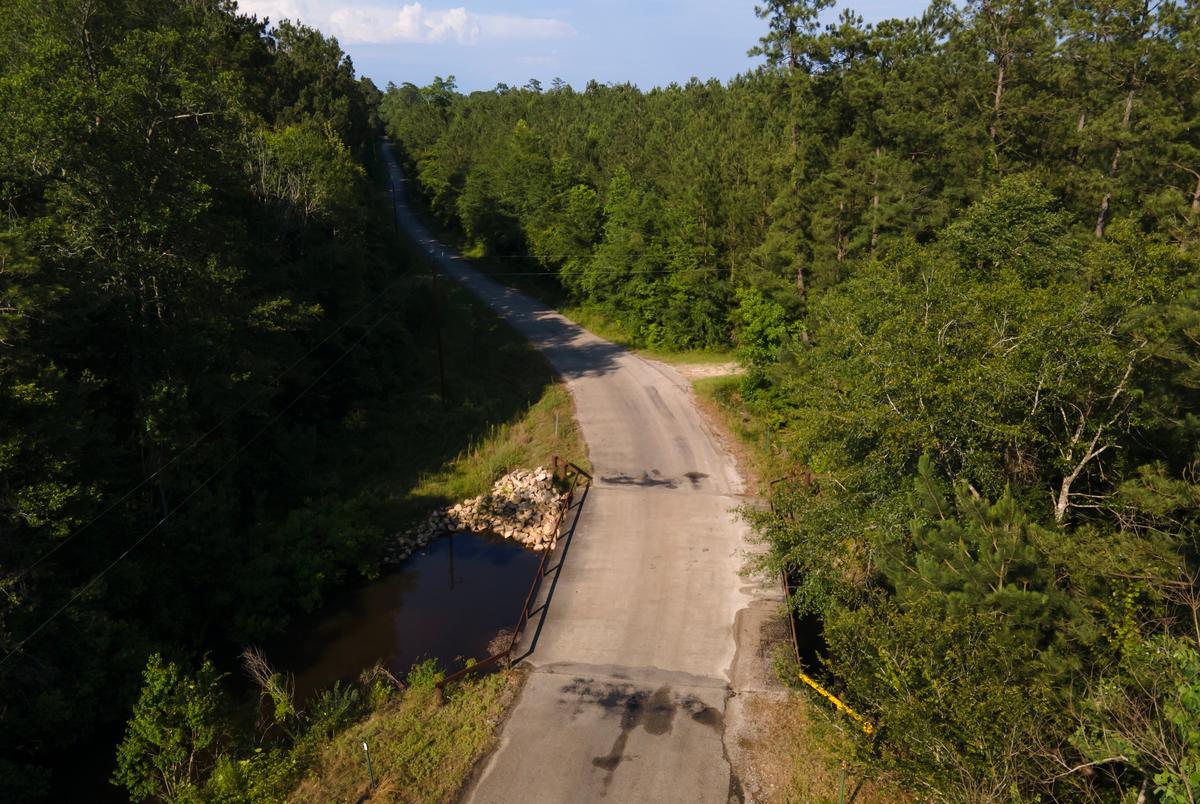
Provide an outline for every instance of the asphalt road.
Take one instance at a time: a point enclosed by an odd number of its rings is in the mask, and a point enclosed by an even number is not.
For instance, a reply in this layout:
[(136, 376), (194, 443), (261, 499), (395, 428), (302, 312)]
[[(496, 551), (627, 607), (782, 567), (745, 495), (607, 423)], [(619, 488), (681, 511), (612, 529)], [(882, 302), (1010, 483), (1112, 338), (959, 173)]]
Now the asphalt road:
[(393, 160), (390, 164), (400, 226), (438, 260), (444, 272), (483, 300), (542, 351), (569, 386), (596, 477), (528, 661), (532, 671), (492, 754), (480, 768), (464, 799), (470, 802), (572, 802), (605, 799), (622, 802), (725, 802), (743, 797), (725, 748), (732, 699), (756, 682), (739, 669), (758, 645), (738, 645), (757, 638), (756, 621), (776, 606), (771, 594), (743, 577), (748, 532), (730, 510), (742, 503), (743, 484), (733, 461), (697, 411), (688, 383), (668, 366), (644, 360), (596, 336), (533, 299), (481, 276), (434, 239), (403, 201), (404, 178)]

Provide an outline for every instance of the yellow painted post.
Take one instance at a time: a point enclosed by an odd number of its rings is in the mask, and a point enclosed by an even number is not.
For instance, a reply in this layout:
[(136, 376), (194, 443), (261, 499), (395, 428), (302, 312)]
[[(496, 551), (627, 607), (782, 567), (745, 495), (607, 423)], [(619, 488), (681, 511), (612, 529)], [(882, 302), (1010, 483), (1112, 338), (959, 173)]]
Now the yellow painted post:
[(817, 682), (801, 670), (798, 674), (803, 682), (833, 704), (837, 709), (857, 722), (865, 733), (869, 735), (874, 734), (874, 727), (866, 719), (824, 688)]

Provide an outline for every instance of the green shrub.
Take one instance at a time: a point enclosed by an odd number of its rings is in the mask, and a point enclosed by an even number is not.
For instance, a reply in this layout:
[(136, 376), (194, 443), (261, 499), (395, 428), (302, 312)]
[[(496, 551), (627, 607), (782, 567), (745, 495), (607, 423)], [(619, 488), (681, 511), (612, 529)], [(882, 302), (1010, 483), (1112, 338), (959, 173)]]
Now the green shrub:
[(412, 666), (405, 681), (409, 687), (415, 689), (427, 689), (433, 687), (444, 678), (445, 674), (440, 668), (436, 660), (428, 659)]

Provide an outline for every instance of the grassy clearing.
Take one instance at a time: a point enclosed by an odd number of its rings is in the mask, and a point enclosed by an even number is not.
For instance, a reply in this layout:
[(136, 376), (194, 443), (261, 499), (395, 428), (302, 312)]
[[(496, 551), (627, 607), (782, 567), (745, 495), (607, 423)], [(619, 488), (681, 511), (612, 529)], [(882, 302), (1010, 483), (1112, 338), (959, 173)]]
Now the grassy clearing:
[(644, 357), (675, 365), (694, 365), (716, 363), (737, 363), (736, 353), (732, 350), (720, 350), (710, 349), (688, 350), (673, 352), (650, 349), (634, 349), (635, 352)]
[[(497, 673), (448, 689), (445, 705), (437, 705), (432, 687), (411, 687), (395, 695), (364, 720), (344, 730), (322, 747), (305, 777), (288, 796), (288, 801), (313, 803), (370, 801), (405, 802), (445, 802), (454, 800), (469, 777), (476, 762), (492, 748), (498, 727), (522, 686), (524, 676), (518, 671)], [(368, 744), (377, 785), (371, 789), (362, 745)]]

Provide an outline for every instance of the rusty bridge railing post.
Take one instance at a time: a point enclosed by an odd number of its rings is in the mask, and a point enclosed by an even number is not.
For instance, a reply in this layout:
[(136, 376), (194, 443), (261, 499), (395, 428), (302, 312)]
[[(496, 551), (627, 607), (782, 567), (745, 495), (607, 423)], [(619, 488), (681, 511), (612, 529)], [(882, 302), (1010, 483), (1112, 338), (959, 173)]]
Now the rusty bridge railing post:
[[(529, 620), (530, 609), (535, 601), (542, 579), (548, 572), (547, 567), (550, 557), (554, 550), (544, 549), (520, 614), (517, 620), (507, 647), (472, 665), (461, 669), (444, 677), (435, 684), (435, 699), (439, 705), (444, 702), (444, 689), (451, 683), (459, 680), (471, 672), (489, 666), (502, 660), (509, 661)], [(554, 455), (552, 463), (556, 478), (561, 468), (564, 483), (568, 474), (572, 475), (566, 498), (559, 507), (555, 525), (556, 534), (561, 530), (568, 511), (575, 507), (574, 495), (582, 477), (584, 485), (590, 485), (592, 478), (590, 474), (572, 462), (561, 459), (558, 455)], [(569, 530), (573, 534), (575, 525)]]

